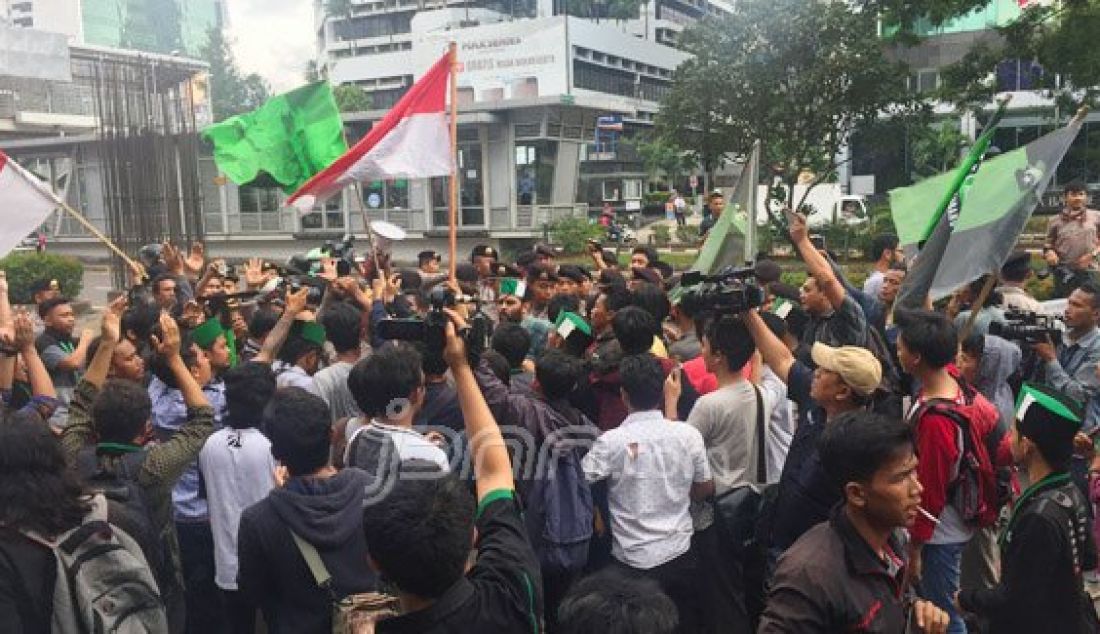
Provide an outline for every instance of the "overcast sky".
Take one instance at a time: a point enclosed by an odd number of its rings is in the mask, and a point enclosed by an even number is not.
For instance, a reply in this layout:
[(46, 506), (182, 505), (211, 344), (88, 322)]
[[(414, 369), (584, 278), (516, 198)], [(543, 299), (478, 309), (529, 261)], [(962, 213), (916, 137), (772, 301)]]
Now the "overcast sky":
[(230, 32), (237, 63), (244, 73), (257, 72), (269, 82), (274, 93), (284, 92), (303, 83), (305, 66), (315, 55), (314, 45), (312, 0), (228, 0)]

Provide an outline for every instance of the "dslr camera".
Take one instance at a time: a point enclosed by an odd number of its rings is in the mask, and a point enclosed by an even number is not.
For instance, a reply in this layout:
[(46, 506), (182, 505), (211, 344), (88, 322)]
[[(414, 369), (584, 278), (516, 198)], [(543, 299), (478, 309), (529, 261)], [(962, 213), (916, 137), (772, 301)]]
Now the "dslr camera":
[[(446, 327), (449, 318), (442, 309), (455, 307), (459, 299), (451, 289), (444, 287), (438, 287), (429, 294), (429, 309), (423, 318), (387, 318), (378, 323), (378, 336), (383, 339), (422, 342), (425, 356), (425, 367), (446, 368), (442, 355), (446, 342)], [(492, 333), (492, 322), (479, 308), (468, 320), (469, 330), (464, 333), (468, 353), (471, 359), (477, 359), (488, 346)]]
[(766, 296), (763, 288), (756, 284), (754, 268), (750, 266), (738, 268), (730, 266), (715, 275), (708, 276), (696, 271), (690, 271), (683, 274), (680, 285), (685, 289), (681, 299), (682, 306), (691, 314), (700, 315), (734, 314), (763, 305)]
[(1064, 331), (1064, 325), (1060, 317), (1027, 311), (1018, 311), (1014, 310), (1005, 312), (1005, 322), (991, 322), (989, 326), (989, 333), (1005, 339), (1030, 344), (1051, 341), (1057, 343)]

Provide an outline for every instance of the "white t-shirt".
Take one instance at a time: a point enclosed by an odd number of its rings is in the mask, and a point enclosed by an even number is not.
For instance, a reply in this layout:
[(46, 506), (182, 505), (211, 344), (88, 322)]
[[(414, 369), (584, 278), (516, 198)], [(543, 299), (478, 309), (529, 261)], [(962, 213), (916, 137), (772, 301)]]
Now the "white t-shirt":
[(224, 590), (236, 590), (238, 569), (237, 538), (240, 517), (244, 509), (265, 498), (275, 486), (274, 472), (276, 465), (270, 451), (271, 443), (261, 432), (253, 428), (241, 429), (224, 428), (213, 433), (207, 440), (199, 456), (199, 464), (206, 490), (215, 550), (216, 584)]
[(316, 393), (329, 405), (332, 423), (335, 423), (343, 418), (362, 415), (348, 387), (347, 379), (354, 365), (348, 362), (340, 361), (316, 373), (311, 379)]

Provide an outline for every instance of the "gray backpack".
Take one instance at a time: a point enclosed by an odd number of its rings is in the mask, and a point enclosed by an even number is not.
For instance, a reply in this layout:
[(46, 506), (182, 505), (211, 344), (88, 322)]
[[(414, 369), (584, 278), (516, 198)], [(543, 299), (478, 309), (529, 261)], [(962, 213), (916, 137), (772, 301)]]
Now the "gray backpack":
[(168, 632), (165, 610), (154, 576), (140, 548), (130, 536), (107, 522), (107, 502), (103, 495), (96, 495), (92, 502), (92, 509), (82, 524), (51, 541), (29, 532), (23, 533), (29, 538), (51, 549), (57, 562), (57, 572), (53, 598), (51, 631), (55, 634), (94, 634), (107, 633), (130, 634)]

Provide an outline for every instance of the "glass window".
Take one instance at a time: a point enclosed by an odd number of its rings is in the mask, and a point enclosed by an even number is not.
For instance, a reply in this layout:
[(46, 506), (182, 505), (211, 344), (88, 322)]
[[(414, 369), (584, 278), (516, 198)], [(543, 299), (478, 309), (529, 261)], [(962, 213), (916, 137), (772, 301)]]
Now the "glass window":
[(622, 182), (622, 194), (624, 200), (637, 200), (642, 198), (642, 179), (624, 179)]
[(460, 225), (465, 226), (483, 226), (485, 222), (482, 185), (483, 181), (481, 148), (479, 144), (475, 145), (460, 146), (458, 152), (459, 190), (461, 212)]
[(336, 195), (327, 200), (324, 205), (323, 211), (317, 210), (301, 216), (301, 229), (306, 230), (343, 230), (345, 226), (345, 216), (341, 204), (342, 196)]
[(409, 181), (405, 179), (394, 179), (390, 180), (381, 180), (364, 183), (362, 191), (364, 204), (368, 210), (383, 209), (393, 209), (400, 210), (409, 208)]
[(280, 214), (281, 203), (279, 190), (275, 188), (254, 187), (245, 185), (238, 188), (241, 231), (277, 231), (281, 229)]
[(517, 205), (526, 205), (550, 204), (552, 200), (553, 182), (557, 145), (556, 141), (530, 141), (517, 144), (515, 148)]

